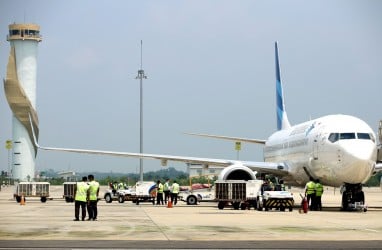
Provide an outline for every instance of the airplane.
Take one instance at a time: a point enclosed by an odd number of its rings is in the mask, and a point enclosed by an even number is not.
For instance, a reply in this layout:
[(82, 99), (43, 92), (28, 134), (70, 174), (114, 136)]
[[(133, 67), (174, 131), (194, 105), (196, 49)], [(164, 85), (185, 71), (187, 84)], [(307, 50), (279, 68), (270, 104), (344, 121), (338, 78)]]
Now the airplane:
[(382, 163), (377, 162), (377, 150), (376, 137), (370, 126), (360, 119), (353, 116), (339, 114), (329, 115), (291, 126), (286, 113), (280, 70), (278, 43), (275, 43), (276, 90), (277, 116), (277, 131), (270, 136), (267, 140), (233, 137), (204, 134), (190, 134), (200, 136), (237, 141), (262, 144), (264, 148), (264, 161), (247, 161), (224, 159), (216, 159), (156, 154), (137, 153), (67, 148), (45, 147), (39, 145), (33, 130), (33, 126), (31, 122), (35, 146), (42, 150), (47, 150), (126, 157), (154, 159), (160, 160), (163, 166), (166, 166), (168, 161), (182, 162), (202, 165), (207, 168), (209, 165), (225, 167), (219, 175), (219, 180), (251, 180), (256, 179), (256, 173), (272, 174), (281, 178), (290, 185), (303, 186), (309, 181), (310, 177), (317, 179), (324, 185), (336, 187), (343, 186), (342, 200), (341, 205), (343, 210), (347, 210), (353, 202), (365, 202), (362, 186), (375, 172), (382, 171)]

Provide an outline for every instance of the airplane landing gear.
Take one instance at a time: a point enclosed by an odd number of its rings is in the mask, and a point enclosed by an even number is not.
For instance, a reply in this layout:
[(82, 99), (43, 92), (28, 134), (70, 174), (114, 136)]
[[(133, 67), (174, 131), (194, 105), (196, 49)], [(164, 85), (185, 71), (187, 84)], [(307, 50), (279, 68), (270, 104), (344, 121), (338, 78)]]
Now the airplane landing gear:
[(351, 184), (345, 183), (342, 187), (342, 202), (341, 211), (346, 211), (363, 210), (365, 213), (367, 210), (367, 208), (365, 204), (365, 200), (364, 193), (362, 190), (362, 184)]

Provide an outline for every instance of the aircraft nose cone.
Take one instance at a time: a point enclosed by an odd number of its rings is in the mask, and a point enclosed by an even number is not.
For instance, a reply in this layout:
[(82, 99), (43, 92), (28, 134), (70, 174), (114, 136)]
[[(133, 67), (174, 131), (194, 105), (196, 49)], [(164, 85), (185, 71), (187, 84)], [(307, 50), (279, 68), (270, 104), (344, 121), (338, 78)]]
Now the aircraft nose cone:
[(370, 160), (374, 161), (376, 156), (376, 150), (374, 144), (373, 146), (369, 145), (363, 145), (365, 146), (354, 148), (350, 149), (352, 150), (347, 151), (355, 158), (362, 161), (370, 161)]
[(375, 144), (368, 141), (362, 141), (359, 143), (354, 143), (344, 146), (344, 163), (348, 166), (350, 171), (348, 172), (349, 176), (349, 183), (361, 183), (365, 182), (369, 179), (374, 168), (376, 156), (376, 148)]

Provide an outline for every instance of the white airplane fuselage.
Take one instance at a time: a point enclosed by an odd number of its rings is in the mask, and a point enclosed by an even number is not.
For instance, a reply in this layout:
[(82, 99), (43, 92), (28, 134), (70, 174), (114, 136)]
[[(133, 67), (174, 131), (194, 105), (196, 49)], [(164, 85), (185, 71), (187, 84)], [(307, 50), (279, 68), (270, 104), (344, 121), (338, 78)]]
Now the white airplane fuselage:
[(365, 183), (370, 177), (374, 171), (377, 152), (374, 132), (365, 122), (355, 117), (346, 115), (330, 115), (299, 124), (286, 129), (280, 130), (271, 135), (267, 141), (264, 148), (264, 160), (267, 162), (283, 162), (289, 171), (290, 176), (285, 178), (289, 183), (294, 182), (298, 185), (303, 185), (309, 180), (309, 176), (320, 180), (323, 184), (336, 187), (346, 183), (352, 184)]

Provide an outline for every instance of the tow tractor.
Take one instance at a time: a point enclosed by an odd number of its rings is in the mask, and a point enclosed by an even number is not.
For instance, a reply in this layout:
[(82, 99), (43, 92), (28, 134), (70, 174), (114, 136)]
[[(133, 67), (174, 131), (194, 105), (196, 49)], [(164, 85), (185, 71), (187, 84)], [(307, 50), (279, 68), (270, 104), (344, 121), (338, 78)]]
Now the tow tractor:
[(118, 195), (118, 200), (121, 204), (125, 201), (131, 201), (137, 205), (141, 202), (151, 202), (154, 206), (155, 202), (155, 200), (157, 189), (156, 184), (155, 182), (147, 181), (139, 182), (141, 181), (138, 182), (129, 190), (125, 192), (119, 192)]
[(257, 203), (257, 210), (260, 211), (264, 210), (267, 211), (274, 208), (278, 209), (281, 211), (285, 211), (285, 209), (289, 209), (289, 211), (293, 211), (294, 201), (293, 194), (287, 191), (264, 191), (260, 190), (259, 192), (258, 190)]
[(130, 192), (130, 190), (127, 186), (127, 188), (123, 189), (114, 190), (110, 188), (105, 191), (104, 198), (106, 202), (107, 203), (111, 203), (113, 201), (119, 201), (119, 196), (123, 195)]

